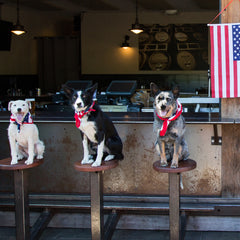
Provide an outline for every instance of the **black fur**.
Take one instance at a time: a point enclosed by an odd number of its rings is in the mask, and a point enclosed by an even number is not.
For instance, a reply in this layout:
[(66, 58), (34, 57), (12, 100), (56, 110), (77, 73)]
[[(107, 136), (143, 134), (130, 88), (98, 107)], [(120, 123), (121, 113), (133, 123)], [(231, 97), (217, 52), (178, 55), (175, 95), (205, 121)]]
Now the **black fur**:
[[(109, 117), (103, 112), (96, 102), (92, 107), (94, 95), (97, 90), (97, 84), (96, 84), (90, 88), (83, 91), (77, 91), (73, 89), (68, 87), (67, 85), (63, 85), (62, 87), (64, 91), (75, 111), (82, 111), (89, 112), (82, 118), (85, 118), (85, 123), (86, 129), (88, 129), (87, 125), (92, 123), (94, 126), (94, 139), (90, 140), (91, 144), (91, 150), (95, 150), (96, 145), (97, 146), (104, 140), (105, 147), (107, 148), (108, 154), (115, 156), (114, 159), (122, 160), (123, 156), (122, 151), (123, 147), (121, 139), (118, 134), (117, 131)], [(80, 131), (81, 131), (83, 136), (88, 134), (84, 128), (79, 127)], [(77, 104), (76, 103), (79, 94), (82, 101)], [(94, 111), (88, 111), (91, 107)], [(105, 152), (104, 157), (107, 156)]]

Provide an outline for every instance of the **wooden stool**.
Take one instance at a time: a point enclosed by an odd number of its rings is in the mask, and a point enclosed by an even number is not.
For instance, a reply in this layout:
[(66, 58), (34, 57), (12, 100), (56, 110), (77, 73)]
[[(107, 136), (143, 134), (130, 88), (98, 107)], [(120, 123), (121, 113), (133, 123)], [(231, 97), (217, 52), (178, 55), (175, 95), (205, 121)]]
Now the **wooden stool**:
[(169, 181), (169, 213), (170, 235), (170, 240), (178, 240), (180, 236), (180, 215), (179, 217), (180, 210), (179, 212), (180, 206), (180, 174), (183, 172), (192, 170), (196, 168), (196, 162), (190, 159), (182, 161), (179, 161), (179, 167), (177, 168), (172, 168), (171, 169), (170, 164), (166, 167), (161, 167), (160, 165), (160, 161), (156, 161), (153, 165), (153, 167), (156, 171), (164, 173), (168, 173)]
[(103, 161), (101, 166), (97, 167), (93, 167), (90, 165), (86, 164), (82, 165), (80, 161), (75, 163), (74, 165), (76, 170), (83, 172), (90, 172), (91, 178), (90, 177), (91, 193), (91, 224), (92, 240), (99, 240), (103, 239), (104, 224), (103, 207), (103, 180), (102, 175), (103, 171), (108, 170), (114, 168), (118, 166), (118, 161), (116, 160), (112, 160), (110, 161), (104, 162)]
[(34, 160), (33, 164), (27, 165), (24, 163), (26, 159), (19, 161), (18, 164), (11, 165), (11, 158), (8, 158), (0, 160), (0, 170), (9, 170), (14, 171), (14, 185), (15, 205), (15, 209), (16, 239), (19, 240), (23, 240), (30, 239), (30, 229), (29, 208), (28, 189), (28, 185), (27, 174), (24, 170), (39, 166), (43, 163), (43, 159), (39, 160)]

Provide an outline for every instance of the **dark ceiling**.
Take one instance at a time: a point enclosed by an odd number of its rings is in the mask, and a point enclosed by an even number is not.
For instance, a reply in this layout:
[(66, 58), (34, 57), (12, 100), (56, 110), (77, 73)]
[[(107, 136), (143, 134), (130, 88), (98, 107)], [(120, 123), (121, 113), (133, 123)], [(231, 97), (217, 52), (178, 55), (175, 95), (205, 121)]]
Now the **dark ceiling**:
[[(135, 11), (136, 5), (136, 0), (19, 0), (20, 5), (20, 9), (24, 7), (40, 11), (57, 11), (66, 14), (74, 15), (81, 12), (100, 11), (112, 11), (131, 12)], [(219, 0), (138, 0), (139, 12), (146, 11), (162, 11), (176, 9), (180, 11), (199, 11), (218, 10), (219, 6)], [(16, 6), (17, 0), (0, 0), (4, 5)]]

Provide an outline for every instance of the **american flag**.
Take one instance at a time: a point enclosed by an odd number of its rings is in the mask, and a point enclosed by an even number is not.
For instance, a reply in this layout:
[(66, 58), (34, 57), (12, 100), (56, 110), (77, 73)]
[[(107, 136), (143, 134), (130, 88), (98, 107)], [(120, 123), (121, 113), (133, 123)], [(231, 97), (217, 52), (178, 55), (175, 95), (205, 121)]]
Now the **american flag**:
[(213, 98), (227, 98), (240, 97), (240, 24), (210, 24), (211, 55), (211, 90)]

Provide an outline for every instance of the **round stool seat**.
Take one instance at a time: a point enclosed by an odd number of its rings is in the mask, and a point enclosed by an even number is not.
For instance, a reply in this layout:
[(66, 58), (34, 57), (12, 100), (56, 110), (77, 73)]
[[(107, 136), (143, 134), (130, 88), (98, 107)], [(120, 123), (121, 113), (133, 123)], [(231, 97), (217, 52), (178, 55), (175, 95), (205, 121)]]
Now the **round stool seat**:
[(164, 173), (179, 173), (192, 170), (196, 168), (197, 165), (195, 161), (190, 159), (185, 160), (179, 161), (179, 165), (178, 168), (170, 168), (171, 164), (169, 161), (168, 166), (165, 167), (160, 165), (160, 160), (155, 162), (154, 161), (153, 167), (155, 170)]
[(81, 164), (81, 161), (79, 161), (75, 163), (74, 164), (75, 169), (79, 171), (86, 172), (98, 172), (108, 170), (114, 168), (118, 166), (118, 160), (112, 160), (110, 161), (103, 161), (101, 165), (96, 167), (91, 166), (91, 164)]
[(31, 168), (36, 167), (42, 164), (44, 160), (45, 159), (34, 159), (33, 163), (28, 165), (24, 162), (28, 159), (25, 159), (19, 160), (17, 164), (15, 164), (11, 165), (11, 162), (12, 158), (8, 157), (10, 158), (7, 158), (0, 160), (0, 170), (22, 170)]

